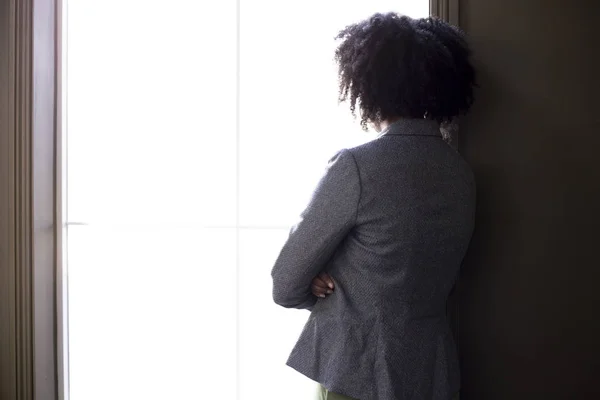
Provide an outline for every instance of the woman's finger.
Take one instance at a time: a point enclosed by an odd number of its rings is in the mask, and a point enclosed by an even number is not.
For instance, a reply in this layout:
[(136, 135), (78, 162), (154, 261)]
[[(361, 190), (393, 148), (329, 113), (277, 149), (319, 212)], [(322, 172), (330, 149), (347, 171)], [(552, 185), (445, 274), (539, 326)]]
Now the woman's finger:
[(326, 291), (327, 289), (314, 285), (312, 285), (312, 292), (315, 296), (323, 298), (327, 297), (326, 296)]
[(324, 289), (326, 289), (329, 287), (327, 283), (320, 278), (319, 277), (315, 277), (312, 282), (312, 284), (320, 287)]
[(320, 279), (326, 283), (326, 284), (330, 289), (334, 289), (334, 284), (333, 280), (330, 275), (324, 272), (322, 272), (319, 276)]

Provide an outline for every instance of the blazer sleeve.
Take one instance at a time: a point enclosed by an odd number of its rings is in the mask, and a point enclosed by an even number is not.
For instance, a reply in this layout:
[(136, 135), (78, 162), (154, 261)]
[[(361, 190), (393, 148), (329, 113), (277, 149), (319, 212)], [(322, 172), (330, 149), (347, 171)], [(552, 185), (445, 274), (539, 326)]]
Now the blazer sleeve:
[(326, 265), (336, 249), (356, 223), (361, 191), (360, 179), (357, 164), (350, 150), (342, 150), (331, 159), (298, 223), (294, 226), (272, 270), (273, 288), (273, 298), (276, 303), (287, 308), (312, 309), (317, 300), (311, 291), (311, 280), (325, 269)]

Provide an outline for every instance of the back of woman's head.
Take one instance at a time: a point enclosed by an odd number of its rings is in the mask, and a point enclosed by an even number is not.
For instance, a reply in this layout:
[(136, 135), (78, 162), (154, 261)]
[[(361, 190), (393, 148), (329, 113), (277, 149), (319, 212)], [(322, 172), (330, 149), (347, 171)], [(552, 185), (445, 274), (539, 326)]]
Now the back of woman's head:
[(359, 109), (362, 127), (366, 129), (369, 122), (377, 123), (394, 118), (426, 118), (442, 122), (450, 121), (457, 115), (467, 112), (473, 101), (473, 88), (475, 84), (475, 73), (469, 59), (470, 52), (463, 33), (453, 26), (434, 18), (413, 19), (392, 13), (374, 15), (366, 20), (349, 26), (340, 32), (337, 39), (342, 39), (334, 55), (339, 66), (340, 92), (340, 101), (348, 100), (353, 114)]

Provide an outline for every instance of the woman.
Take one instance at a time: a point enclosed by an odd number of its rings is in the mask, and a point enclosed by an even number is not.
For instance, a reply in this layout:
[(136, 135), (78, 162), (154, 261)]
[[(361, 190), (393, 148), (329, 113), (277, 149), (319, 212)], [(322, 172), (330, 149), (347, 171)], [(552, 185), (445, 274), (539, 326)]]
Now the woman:
[(430, 18), (416, 20), (390, 13), (379, 14), (344, 29), (338, 36), (341, 42), (336, 52), (340, 82), (340, 101), (349, 100), (352, 113), (358, 108), (363, 128), (371, 126), (380, 134), (376, 139), (358, 147), (342, 150), (332, 158), (300, 221), (292, 230), (272, 271), (274, 301), (283, 307), (308, 309), (312, 312), (287, 364), (320, 384), (321, 399), (350, 398), (365, 400), (449, 400), (458, 392), (460, 380), (456, 349), (445, 313), (447, 298), (455, 282), (473, 232), (475, 203), (475, 184), (471, 169), (440, 133), (440, 125), (469, 110), (473, 100), (474, 71), (469, 61), (469, 51), (461, 31), (439, 20)]

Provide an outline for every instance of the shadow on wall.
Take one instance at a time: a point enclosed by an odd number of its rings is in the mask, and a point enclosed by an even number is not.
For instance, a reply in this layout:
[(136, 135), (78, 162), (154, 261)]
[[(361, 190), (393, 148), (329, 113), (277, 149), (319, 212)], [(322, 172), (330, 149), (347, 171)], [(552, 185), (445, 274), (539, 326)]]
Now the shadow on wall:
[[(600, 199), (600, 170), (596, 163), (598, 119), (590, 118), (591, 104), (583, 102), (583, 110), (575, 107), (583, 101), (573, 95), (577, 91), (553, 82), (553, 76), (565, 73), (561, 68), (547, 74), (541, 68), (539, 54), (532, 54), (523, 46), (511, 46), (510, 42), (491, 43), (487, 37), (485, 45), (474, 44), (480, 58), (488, 61), (486, 65), (475, 59), (480, 85), (472, 112), (461, 121), (460, 150), (472, 166), (476, 176), (478, 196), (476, 230), (461, 273), (459, 300), (459, 343), (464, 385), (463, 400), (523, 398), (525, 387), (534, 396), (552, 390), (549, 398), (581, 398), (573, 394), (596, 386), (598, 363), (594, 359), (600, 352), (600, 330), (597, 318), (597, 296), (598, 268), (590, 265), (591, 260), (597, 260), (598, 218)], [(557, 99), (559, 92), (567, 97)]]

